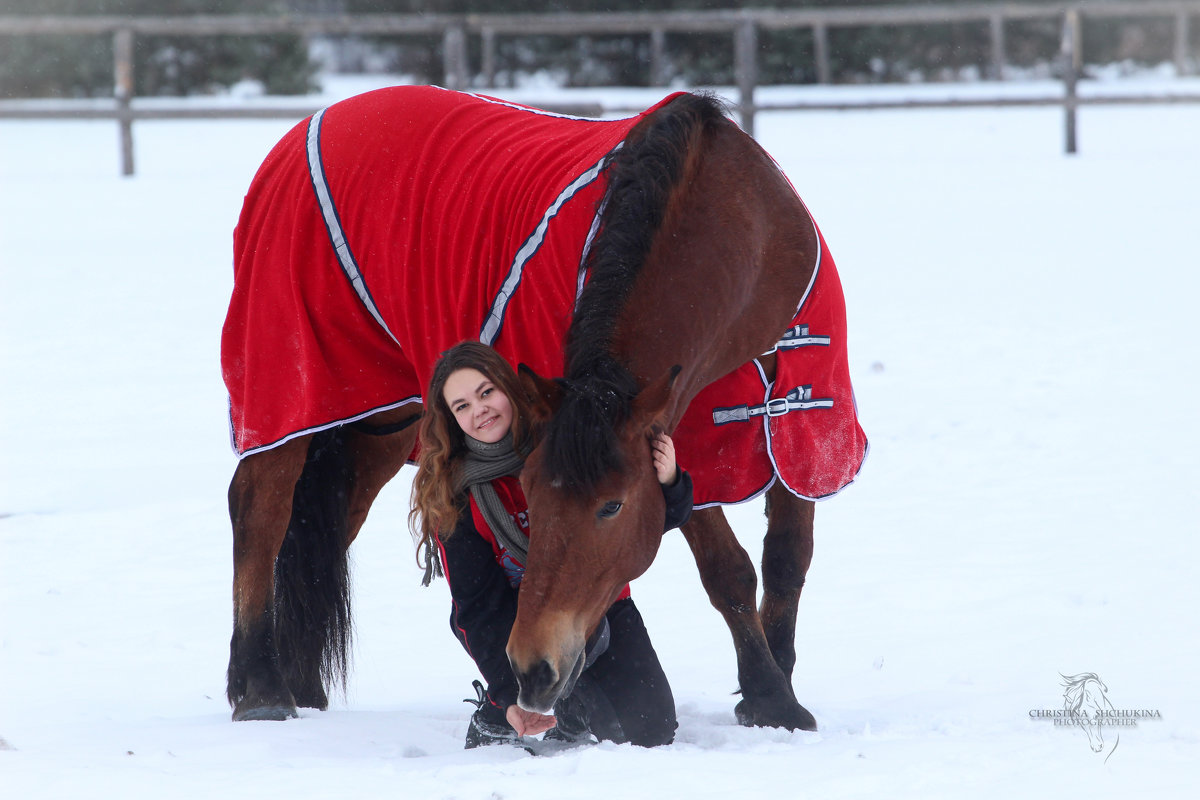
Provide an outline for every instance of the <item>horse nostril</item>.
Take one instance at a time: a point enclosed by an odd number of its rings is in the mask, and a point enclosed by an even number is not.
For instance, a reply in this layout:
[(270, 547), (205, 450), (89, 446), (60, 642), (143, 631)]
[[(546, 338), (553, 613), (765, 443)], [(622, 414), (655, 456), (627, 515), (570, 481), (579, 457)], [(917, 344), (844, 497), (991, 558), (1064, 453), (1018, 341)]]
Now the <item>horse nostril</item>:
[(528, 691), (543, 691), (557, 682), (558, 676), (557, 670), (546, 660), (542, 658), (530, 669), (525, 671), (515, 670), (517, 679), (520, 686)]

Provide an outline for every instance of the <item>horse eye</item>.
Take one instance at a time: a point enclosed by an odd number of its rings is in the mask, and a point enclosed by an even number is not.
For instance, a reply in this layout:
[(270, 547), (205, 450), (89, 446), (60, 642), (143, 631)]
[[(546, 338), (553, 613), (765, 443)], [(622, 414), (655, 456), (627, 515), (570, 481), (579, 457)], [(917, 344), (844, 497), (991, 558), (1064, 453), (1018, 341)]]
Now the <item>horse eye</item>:
[(618, 501), (608, 501), (597, 513), (597, 517), (604, 519), (608, 519), (614, 517), (621, 509), (623, 504)]

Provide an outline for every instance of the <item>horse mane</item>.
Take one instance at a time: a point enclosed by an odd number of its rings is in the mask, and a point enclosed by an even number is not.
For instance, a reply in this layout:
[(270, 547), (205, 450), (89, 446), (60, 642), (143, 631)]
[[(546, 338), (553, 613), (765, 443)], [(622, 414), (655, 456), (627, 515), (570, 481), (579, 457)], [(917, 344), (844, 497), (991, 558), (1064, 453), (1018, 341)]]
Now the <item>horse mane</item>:
[(667, 213), (668, 203), (688, 171), (689, 159), (706, 127), (724, 119), (724, 107), (714, 97), (685, 93), (641, 121), (606, 160), (607, 189), (600, 203), (600, 224), (586, 260), (590, 277), (582, 292), (566, 336), (564, 393), (562, 402), (545, 428), (545, 465), (554, 484), (577, 494), (592, 493), (605, 474), (623, 467), (616, 430), (630, 415), (639, 386), (629, 368), (617, 360), (612, 351), (616, 323)]

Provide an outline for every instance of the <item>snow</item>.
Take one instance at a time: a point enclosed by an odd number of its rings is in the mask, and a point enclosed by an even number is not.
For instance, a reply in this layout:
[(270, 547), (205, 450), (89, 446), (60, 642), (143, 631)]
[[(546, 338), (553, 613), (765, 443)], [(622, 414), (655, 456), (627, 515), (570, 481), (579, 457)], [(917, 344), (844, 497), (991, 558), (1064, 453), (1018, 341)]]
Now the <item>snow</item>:
[[(1193, 416), (1200, 375), (1193, 319), (1200, 281), (1195, 222), (1200, 214), (1200, 106), (1087, 107), (1081, 110), (1079, 156), (1063, 156), (1060, 109), (764, 113), (757, 120), (760, 141), (784, 166), (822, 226), (846, 284), (856, 396), (873, 451), (856, 485), (817, 508), (817, 553), (800, 606), (796, 692), (822, 725), (816, 734), (737, 726), (734, 659), (728, 631), (706, 600), (682, 537), (673, 535), (633, 590), (675, 691), (681, 720), (676, 744), (653, 751), (609, 744), (540, 759), (507, 749), (462, 751), (474, 668), (448, 631), (445, 584), (422, 590), (406, 523), (410, 469), (386, 489), (354, 548), (356, 654), (347, 696), (289, 723), (230, 723), (223, 685), (231, 623), (231, 545), (223, 494), (233, 469), (218, 362), (219, 331), (231, 285), (230, 234), (251, 174), (288, 122), (138, 122), (136, 178), (119, 179), (116, 126), (109, 122), (0, 122), (0, 645), (0, 795), (14, 798), (319, 796), (445, 798), (849, 797), (1187, 797), (1200, 780), (1200, 650), (1195, 625), (1200, 429)], [(1162, 716), (1121, 730), (1119, 748), (1093, 754), (1083, 733), (1030, 717), (1030, 710), (1062, 708), (1061, 674), (1099, 673), (1115, 708), (1158, 709)], [(729, 510), (743, 543), (756, 559), (764, 525), (758, 503)], [(653, 91), (609, 92), (611, 104), (649, 105)]]

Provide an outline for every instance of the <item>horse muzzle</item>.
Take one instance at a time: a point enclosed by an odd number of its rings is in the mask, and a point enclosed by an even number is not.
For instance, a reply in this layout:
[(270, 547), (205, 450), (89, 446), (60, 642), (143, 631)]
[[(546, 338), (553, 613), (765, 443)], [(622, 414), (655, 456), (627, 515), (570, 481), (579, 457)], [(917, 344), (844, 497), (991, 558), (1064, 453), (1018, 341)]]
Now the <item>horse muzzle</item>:
[(552, 663), (546, 659), (540, 659), (527, 669), (523, 669), (512, 663), (514, 673), (519, 685), (518, 705), (525, 710), (543, 714), (552, 714), (554, 705), (560, 697), (569, 696), (585, 666), (585, 653), (581, 648), (573, 659), (561, 663), (571, 665), (565, 669)]

